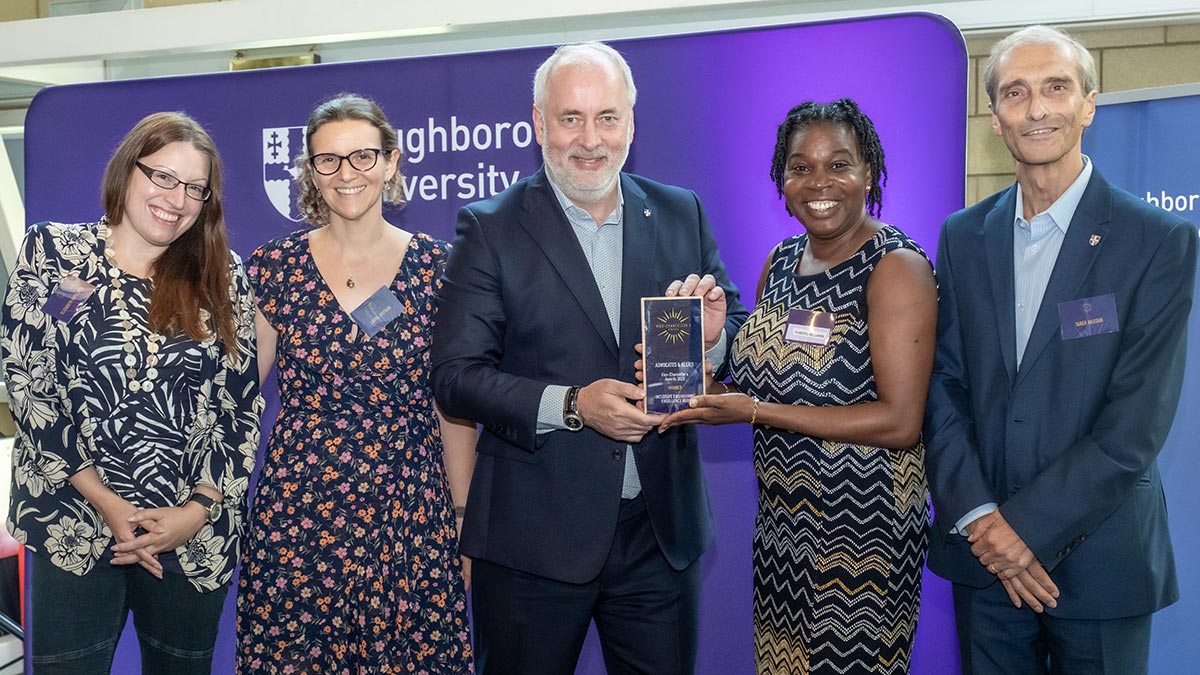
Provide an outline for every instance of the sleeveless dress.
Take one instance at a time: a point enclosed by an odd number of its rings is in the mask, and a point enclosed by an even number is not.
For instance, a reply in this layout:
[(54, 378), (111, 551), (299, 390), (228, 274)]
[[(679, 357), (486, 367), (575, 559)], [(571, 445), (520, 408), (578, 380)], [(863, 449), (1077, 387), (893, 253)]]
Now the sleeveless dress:
[[(759, 495), (753, 546), (753, 610), (757, 674), (907, 673), (919, 607), (921, 573), (927, 546), (928, 507), (922, 445), (905, 449), (886, 449), (835, 442), (756, 424), (753, 455)], [(817, 275), (799, 276), (796, 271), (808, 237), (802, 234), (783, 241), (774, 251), (762, 297), (734, 340), (731, 353), (733, 379), (741, 391), (767, 402), (814, 406), (851, 405), (877, 399), (867, 335), (867, 283), (871, 272), (888, 251), (904, 248), (925, 252), (898, 230), (886, 224), (849, 259)], [(827, 346), (785, 341), (785, 330), (792, 308), (834, 312), (835, 324)]]
[(441, 437), (429, 383), (429, 336), (432, 326), (435, 290), (447, 257), (447, 244), (415, 233), (390, 289), (404, 311), (371, 339), (365, 336), (337, 300), (312, 261), (306, 231), (285, 236), (258, 249), (247, 262), (260, 310), (278, 332), (277, 365), (281, 410), (271, 434), (252, 509), (238, 592), (238, 672), (351, 675), (388, 673), (459, 674), (473, 671), (454, 512), (443, 464)]

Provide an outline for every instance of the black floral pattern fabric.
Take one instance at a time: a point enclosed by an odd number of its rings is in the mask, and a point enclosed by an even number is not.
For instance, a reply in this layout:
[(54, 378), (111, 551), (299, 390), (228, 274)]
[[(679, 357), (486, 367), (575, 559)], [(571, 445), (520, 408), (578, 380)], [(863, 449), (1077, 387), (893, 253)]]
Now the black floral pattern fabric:
[[(81, 576), (112, 557), (113, 535), (99, 512), (69, 483), (69, 477), (91, 465), (112, 490), (140, 509), (184, 504), (197, 484), (209, 485), (224, 494), (223, 514), (173, 553), (159, 556), (165, 570), (185, 574), (198, 591), (214, 590), (229, 582), (239, 554), (249, 480), (255, 462), (263, 402), (256, 379), (253, 295), (241, 262), (231, 253), (230, 272), (238, 350), (230, 355), (214, 336), (200, 342), (184, 335), (163, 335), (154, 377), (145, 387), (145, 367), (131, 369), (127, 358), (144, 367), (147, 344), (123, 328), (113, 295), (113, 276), (120, 276), (126, 306), (142, 335), (148, 334), (147, 307), (152, 282), (113, 269), (104, 256), (103, 225), (42, 223), (30, 228), (9, 282), (2, 317), (3, 368), (18, 429), (14, 450), (14, 474), (8, 526), (15, 538), (62, 569)], [(65, 320), (46, 312), (45, 304), (61, 281), (72, 274), (95, 288), (91, 295)]]

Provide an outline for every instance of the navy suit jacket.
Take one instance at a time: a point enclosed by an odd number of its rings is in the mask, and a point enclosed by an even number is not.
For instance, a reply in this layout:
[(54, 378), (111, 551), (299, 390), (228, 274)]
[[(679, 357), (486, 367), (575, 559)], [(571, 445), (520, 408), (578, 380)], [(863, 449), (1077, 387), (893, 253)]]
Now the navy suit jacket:
[[(950, 533), (958, 519), (980, 504), (996, 502), (1005, 518), (1049, 572), (1062, 594), (1051, 614), (1065, 618), (1102, 619), (1150, 613), (1177, 600), (1178, 592), (1163, 491), (1156, 460), (1175, 414), (1184, 372), (1187, 325), (1197, 258), (1197, 227), (1109, 185), (1095, 169), (1062, 244), (1019, 369), (1015, 354), (1013, 232), (1017, 185), (949, 217), (943, 226), (937, 256), (939, 291), (938, 343), (925, 424), (927, 468), (936, 516), (928, 566), (936, 573), (955, 582), (980, 588), (996, 582), (971, 554), (966, 538)], [(1111, 333), (1069, 340), (1060, 337), (1059, 303), (1113, 293), (1120, 330)]]
[[(730, 341), (747, 315), (723, 264), (696, 194), (628, 174), (620, 175), (624, 199), (622, 286), (619, 346), (585, 255), (543, 172), (539, 172), (490, 199), (465, 206), (458, 215), (457, 233), (440, 290), (432, 347), (433, 389), (447, 415), (474, 420), (483, 425), (461, 542), (464, 554), (552, 579), (580, 584), (598, 576), (611, 548), (618, 515), (626, 445), (590, 429), (535, 434), (540, 397), (547, 384), (583, 386), (603, 377), (634, 383), (635, 344), (640, 342), (640, 297), (661, 295), (669, 283), (693, 273), (712, 273), (725, 290), (728, 304), (726, 327)], [(658, 542), (670, 565), (681, 570), (699, 557), (713, 538), (713, 526), (694, 430), (689, 426), (660, 434), (654, 429), (633, 447), (648, 515)]]

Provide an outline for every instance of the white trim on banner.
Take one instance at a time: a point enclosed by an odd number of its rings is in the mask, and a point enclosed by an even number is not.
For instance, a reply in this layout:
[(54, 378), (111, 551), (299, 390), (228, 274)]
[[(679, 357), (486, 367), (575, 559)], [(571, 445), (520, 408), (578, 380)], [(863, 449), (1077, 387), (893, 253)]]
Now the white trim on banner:
[(1104, 93), (1100, 93), (1097, 97), (1097, 105), (1104, 105), (1173, 98), (1184, 96), (1200, 95), (1200, 83), (1188, 83), (1182, 84)]

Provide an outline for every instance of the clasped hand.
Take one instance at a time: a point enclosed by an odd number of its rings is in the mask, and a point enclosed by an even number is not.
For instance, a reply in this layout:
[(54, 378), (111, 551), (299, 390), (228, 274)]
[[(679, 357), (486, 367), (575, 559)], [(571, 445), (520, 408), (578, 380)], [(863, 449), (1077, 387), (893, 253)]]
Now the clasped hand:
[[(195, 536), (206, 522), (202, 508), (185, 506), (156, 508), (137, 510), (130, 505), (132, 512), (114, 522), (108, 521), (115, 535), (119, 527), (123, 531), (113, 548), (115, 554), (112, 563), (116, 565), (139, 564), (158, 578), (162, 579), (162, 568), (156, 557), (160, 553), (174, 550)], [(136, 534), (139, 527), (143, 533)]]
[(996, 510), (977, 519), (968, 526), (971, 551), (988, 571), (999, 578), (1014, 605), (1020, 609), (1023, 600), (1033, 611), (1040, 613), (1044, 611), (1044, 606), (1056, 607), (1059, 591), (1040, 562), (1012, 527), (1006, 521), (1000, 511)]

